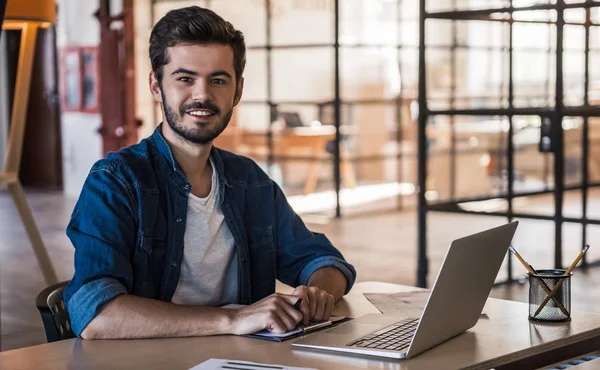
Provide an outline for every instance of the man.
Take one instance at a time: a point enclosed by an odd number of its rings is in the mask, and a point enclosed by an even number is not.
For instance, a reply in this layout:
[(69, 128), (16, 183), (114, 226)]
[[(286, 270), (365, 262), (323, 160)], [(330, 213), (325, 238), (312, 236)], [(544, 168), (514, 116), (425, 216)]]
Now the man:
[[(170, 12), (154, 26), (150, 39), (150, 55), (152, 66), (149, 82), (153, 97), (162, 104), (163, 122), (151, 136), (138, 144), (110, 154), (91, 168), (66, 232), (75, 247), (75, 273), (64, 293), (74, 333), (85, 339), (139, 338), (253, 333), (265, 329), (279, 334), (292, 329), (302, 322), (329, 319), (335, 302), (350, 290), (356, 277), (355, 270), (323, 235), (310, 232), (288, 204), (280, 188), (251, 160), (213, 147), (211, 142), (225, 129), (242, 94), (244, 84), (245, 46), (243, 35), (212, 11), (195, 6)], [(275, 279), (296, 287), (291, 295), (275, 294)], [(230, 303), (243, 304), (243, 308), (223, 308)]]

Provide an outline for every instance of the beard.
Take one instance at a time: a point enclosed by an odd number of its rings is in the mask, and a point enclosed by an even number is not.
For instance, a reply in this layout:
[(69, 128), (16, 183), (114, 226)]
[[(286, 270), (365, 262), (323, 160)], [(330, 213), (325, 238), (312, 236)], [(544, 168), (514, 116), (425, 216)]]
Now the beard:
[[(196, 102), (180, 106), (179, 111), (179, 115), (167, 104), (164, 93), (161, 88), (162, 101), (166, 119), (169, 126), (176, 134), (186, 141), (196, 144), (206, 145), (210, 143), (223, 132), (230, 122), (233, 112), (233, 106), (222, 114), (219, 108), (209, 101), (203, 102)], [(181, 121), (186, 113), (185, 112), (191, 109), (206, 109), (212, 111), (217, 118), (217, 122), (211, 124), (213, 128), (187, 128)]]

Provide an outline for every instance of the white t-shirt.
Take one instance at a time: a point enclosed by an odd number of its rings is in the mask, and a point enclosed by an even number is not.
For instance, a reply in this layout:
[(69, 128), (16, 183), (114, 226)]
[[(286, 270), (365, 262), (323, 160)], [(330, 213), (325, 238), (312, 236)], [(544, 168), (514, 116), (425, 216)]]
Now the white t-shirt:
[(179, 281), (171, 301), (178, 304), (210, 306), (218, 306), (237, 302), (238, 294), (238, 270), (237, 255), (233, 236), (225, 220), (219, 205), (219, 185), (217, 173), (211, 157), (210, 162), (213, 170), (211, 191), (206, 198), (200, 198), (189, 193), (186, 226), (184, 237), (184, 251)]

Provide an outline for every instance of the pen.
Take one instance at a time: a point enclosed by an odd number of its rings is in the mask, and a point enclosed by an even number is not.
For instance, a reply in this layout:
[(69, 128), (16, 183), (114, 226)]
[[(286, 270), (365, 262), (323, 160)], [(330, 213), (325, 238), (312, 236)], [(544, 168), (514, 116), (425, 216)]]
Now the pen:
[(297, 310), (299, 311), (300, 310), (300, 306), (302, 302), (302, 298), (299, 298), (296, 302), (293, 307)]
[[(568, 316), (569, 314), (563, 304), (559, 301), (557, 297), (551, 295), (551, 290), (543, 280), (536, 280), (547, 294), (552, 297), (553, 300), (564, 314)], [(509, 245), (509, 249), (523, 265), (528, 272), (533, 275), (537, 274), (537, 272), (530, 264), (525, 261), (512, 245)]]
[[(542, 303), (535, 313), (534, 317), (538, 315), (545, 306), (550, 299), (555, 297), (554, 295), (562, 285), (565, 279), (564, 278), (559, 281)], [(571, 272), (576, 266), (590, 247), (589, 245), (586, 245), (577, 257), (565, 272), (564, 277), (568, 277)]]

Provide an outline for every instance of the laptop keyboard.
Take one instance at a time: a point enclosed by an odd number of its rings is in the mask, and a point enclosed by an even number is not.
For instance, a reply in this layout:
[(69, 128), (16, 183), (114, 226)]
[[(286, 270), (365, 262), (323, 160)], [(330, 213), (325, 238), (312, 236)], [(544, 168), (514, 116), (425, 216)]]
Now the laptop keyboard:
[(354, 346), (368, 348), (390, 350), (399, 350), (408, 347), (411, 341), (417, 326), (419, 319), (405, 319), (373, 333), (367, 335), (351, 343), (347, 344), (347, 346)]

